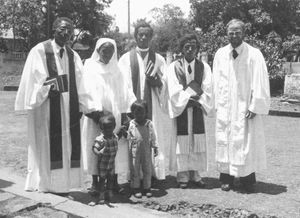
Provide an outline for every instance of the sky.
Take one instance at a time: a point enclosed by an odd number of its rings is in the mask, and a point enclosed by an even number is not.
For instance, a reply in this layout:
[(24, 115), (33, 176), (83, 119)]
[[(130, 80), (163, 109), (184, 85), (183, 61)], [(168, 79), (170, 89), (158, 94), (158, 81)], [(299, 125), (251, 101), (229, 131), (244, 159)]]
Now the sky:
[[(150, 20), (149, 11), (155, 7), (161, 7), (166, 4), (172, 4), (176, 6), (179, 6), (181, 9), (185, 14), (185, 16), (188, 16), (190, 8), (189, 0), (130, 0), (130, 16), (131, 24), (134, 22), (138, 19), (147, 17), (147, 20)], [(110, 5), (110, 7), (106, 9), (106, 12), (115, 18), (115, 25), (119, 27), (121, 33), (122, 32), (127, 32), (128, 28), (127, 21), (128, 23), (128, 15), (127, 17), (128, 11), (127, 12), (128, 4), (128, 0), (113, 0), (113, 1)], [(133, 28), (131, 26), (131, 33)]]

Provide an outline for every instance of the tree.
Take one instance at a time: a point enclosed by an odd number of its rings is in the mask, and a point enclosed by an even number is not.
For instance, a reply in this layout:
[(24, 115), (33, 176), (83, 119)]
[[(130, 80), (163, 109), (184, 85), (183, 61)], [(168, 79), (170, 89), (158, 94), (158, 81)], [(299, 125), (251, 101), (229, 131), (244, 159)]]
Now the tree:
[(190, 26), (188, 20), (184, 18), (184, 14), (179, 7), (175, 6), (171, 4), (167, 4), (160, 8), (155, 8), (151, 10), (152, 16), (155, 22), (154, 25), (155, 35), (153, 41), (153, 46), (158, 52), (164, 53), (168, 51), (175, 52), (177, 49), (178, 39), (181, 38), (185, 34), (189, 32), (193, 32), (193, 30)]
[[(56, 17), (61, 16), (65, 16), (71, 18), (73, 21), (76, 29), (79, 30), (74, 38), (74, 41), (80, 40), (83, 32), (87, 32), (94, 38), (102, 35), (107, 32), (112, 20), (112, 17), (104, 13), (104, 9), (109, 6), (112, 0), (51, 0), (48, 1), (44, 0), (33, 0), (29, 1), (25, 0), (0, 0), (1, 7), (0, 8), (0, 31), (7, 30), (12, 28), (15, 36), (20, 36), (27, 40), (26, 41), (29, 49), (37, 43), (46, 39), (47, 37), (47, 18), (49, 14), (50, 20), (49, 24), (51, 25)], [(50, 11), (47, 11), (47, 2), (50, 2)]]
[(225, 26), (230, 19), (237, 18), (243, 20), (246, 25), (246, 32), (248, 36), (244, 40), (252, 45), (259, 48), (264, 55), (268, 68), (269, 74), (271, 79), (283, 78), (284, 75), (281, 69), (282, 59), (284, 52), (283, 42), (289, 39), (291, 35), (296, 34), (296, 23), (300, 21), (296, 11), (300, 9), (300, 4), (299, 0), (200, 0), (191, 0), (192, 16), (192, 23), (194, 23), (195, 27), (199, 27), (203, 30), (200, 34), (202, 49), (212, 54), (214, 54), (218, 48), (228, 43), (226, 37), (226, 28)]
[(284, 39), (290, 35), (295, 33), (296, 29), (296, 23), (300, 21), (296, 11), (300, 9), (300, 4), (299, 0), (200, 0), (190, 0), (192, 12), (192, 20), (196, 27), (200, 27), (205, 33), (213, 25), (218, 22), (222, 22), (225, 24), (234, 17), (242, 20), (246, 23), (248, 23), (248, 33), (253, 34), (257, 34), (258, 37), (266, 37), (270, 32), (274, 31)]

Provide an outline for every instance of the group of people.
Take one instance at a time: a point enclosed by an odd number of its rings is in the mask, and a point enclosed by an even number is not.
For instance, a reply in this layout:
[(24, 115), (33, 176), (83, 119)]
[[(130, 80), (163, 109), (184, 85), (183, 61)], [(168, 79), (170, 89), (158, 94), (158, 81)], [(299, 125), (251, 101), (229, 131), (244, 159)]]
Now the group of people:
[(195, 58), (201, 46), (195, 34), (187, 34), (180, 39), (179, 47), (184, 56), (167, 66), (163, 57), (149, 48), (153, 33), (151, 26), (146, 22), (136, 25), (134, 35), (138, 46), (126, 53), (118, 60), (116, 42), (108, 38), (100, 38), (97, 42), (92, 56), (83, 63), (77, 53), (67, 46), (74, 30), (72, 20), (61, 16), (53, 24), (53, 34), (54, 38), (38, 44), (29, 52), (24, 68), (15, 103), (15, 110), (28, 110), (28, 173), (24, 190), (60, 193), (68, 193), (70, 189), (80, 187), (83, 181), (83, 171), (92, 176), (91, 193), (100, 193), (97, 203), (101, 204), (112, 198), (113, 189), (123, 190), (118, 184), (120, 177), (129, 179), (134, 197), (140, 198), (144, 195), (151, 197), (151, 178), (165, 179), (167, 175), (176, 175), (179, 188), (187, 188), (191, 181), (200, 188), (206, 187), (199, 173), (207, 170), (207, 137), (205, 129), (205, 116), (216, 116), (215, 132), (217, 169), (220, 173), (221, 190), (228, 191), (234, 187), (234, 178), (239, 177), (243, 188), (248, 192), (253, 192), (256, 180), (255, 172), (266, 168), (264, 133), (262, 116), (268, 113), (270, 102), (269, 82), (267, 68), (261, 52), (243, 41), (245, 34), (245, 25), (241, 20), (233, 19), (227, 25), (228, 45), (219, 49), (215, 55), (213, 65), (213, 72), (208, 64)]

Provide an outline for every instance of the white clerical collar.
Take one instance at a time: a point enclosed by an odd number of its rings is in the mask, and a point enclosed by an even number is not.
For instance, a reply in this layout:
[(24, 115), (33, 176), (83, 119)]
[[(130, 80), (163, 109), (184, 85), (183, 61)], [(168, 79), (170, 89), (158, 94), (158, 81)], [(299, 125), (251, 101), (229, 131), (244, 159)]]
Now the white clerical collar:
[(136, 50), (140, 52), (148, 52), (149, 50), (149, 48), (141, 49), (143, 48), (136, 47)]

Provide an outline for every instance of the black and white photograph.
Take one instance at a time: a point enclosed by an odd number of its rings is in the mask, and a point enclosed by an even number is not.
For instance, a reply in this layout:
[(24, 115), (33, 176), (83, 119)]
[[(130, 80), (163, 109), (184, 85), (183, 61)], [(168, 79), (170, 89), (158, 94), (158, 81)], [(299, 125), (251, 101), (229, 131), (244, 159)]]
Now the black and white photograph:
[(103, 218), (158, 218), (300, 218), (300, 0), (292, 0), (0, 0), (0, 217), (7, 218)]

